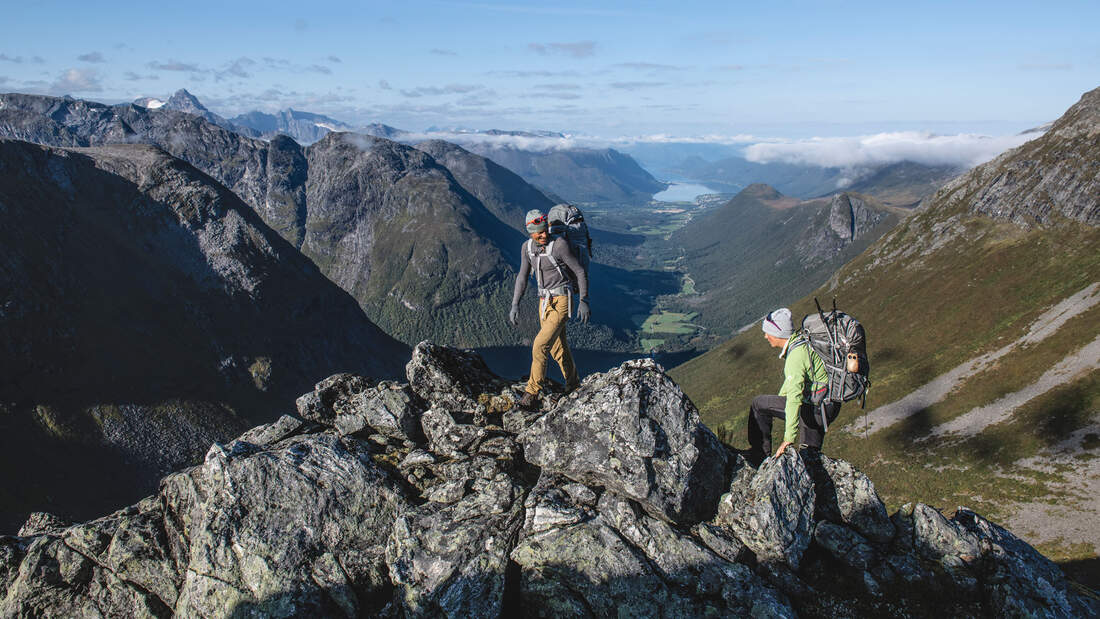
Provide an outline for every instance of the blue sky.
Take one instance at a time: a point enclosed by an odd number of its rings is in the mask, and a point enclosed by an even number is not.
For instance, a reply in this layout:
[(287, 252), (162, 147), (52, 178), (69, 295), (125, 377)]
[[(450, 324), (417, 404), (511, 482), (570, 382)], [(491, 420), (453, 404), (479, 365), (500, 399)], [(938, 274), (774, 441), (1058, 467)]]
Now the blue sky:
[(628, 135), (828, 137), (896, 131), (1007, 134), (1056, 118), (1084, 92), (1100, 85), (1100, 2), (833, 2), (492, 2), (400, 2), (332, 3), (244, 2), (5, 2), (0, 49), (0, 91), (66, 94), (109, 103), (167, 94), (186, 87), (217, 113), (230, 117), (247, 110), (293, 108), (328, 114), (351, 123), (382, 122), (414, 131), (433, 125), (478, 128), (545, 129), (608, 137)]

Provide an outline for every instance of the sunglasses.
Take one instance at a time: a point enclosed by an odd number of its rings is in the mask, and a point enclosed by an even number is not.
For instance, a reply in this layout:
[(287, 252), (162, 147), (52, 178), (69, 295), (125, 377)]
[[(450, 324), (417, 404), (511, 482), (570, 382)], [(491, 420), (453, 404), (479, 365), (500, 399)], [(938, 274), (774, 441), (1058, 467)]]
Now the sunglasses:
[(545, 215), (543, 215), (527, 222), (527, 225), (536, 225), (545, 222), (547, 218)]

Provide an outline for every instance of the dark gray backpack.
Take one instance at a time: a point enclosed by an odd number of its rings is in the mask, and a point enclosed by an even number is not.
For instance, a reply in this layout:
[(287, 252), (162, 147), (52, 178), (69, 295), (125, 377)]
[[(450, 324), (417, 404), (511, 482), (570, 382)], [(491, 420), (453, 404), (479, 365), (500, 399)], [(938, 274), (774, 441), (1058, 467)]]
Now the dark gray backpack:
[[(857, 399), (861, 399), (861, 408), (865, 406), (866, 392), (870, 385), (869, 377), (869, 361), (867, 356), (865, 332), (860, 322), (853, 317), (837, 310), (835, 300), (831, 312), (825, 313), (815, 297), (818, 313), (806, 315), (802, 323), (802, 331), (814, 351), (824, 363), (828, 377), (826, 388), (815, 391), (813, 395), (813, 404), (828, 402), (840, 403)], [(850, 354), (855, 358), (849, 359)]]
[(587, 275), (592, 252), (592, 244), (587, 225), (582, 212), (575, 206), (563, 203), (553, 206), (547, 214), (550, 233), (566, 240)]

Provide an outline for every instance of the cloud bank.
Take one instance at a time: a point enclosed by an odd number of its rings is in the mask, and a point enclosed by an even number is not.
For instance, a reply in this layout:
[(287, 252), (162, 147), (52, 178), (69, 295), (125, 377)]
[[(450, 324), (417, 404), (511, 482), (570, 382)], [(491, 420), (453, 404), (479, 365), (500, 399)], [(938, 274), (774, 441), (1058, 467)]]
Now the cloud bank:
[(796, 141), (753, 144), (745, 148), (744, 155), (747, 160), (759, 163), (781, 162), (831, 168), (850, 168), (888, 164), (903, 161), (911, 161), (928, 165), (949, 165), (961, 167), (971, 167), (988, 161), (1003, 152), (1038, 136), (1034, 134), (991, 137), (973, 134), (943, 135), (913, 131), (886, 133), (855, 137), (815, 138)]

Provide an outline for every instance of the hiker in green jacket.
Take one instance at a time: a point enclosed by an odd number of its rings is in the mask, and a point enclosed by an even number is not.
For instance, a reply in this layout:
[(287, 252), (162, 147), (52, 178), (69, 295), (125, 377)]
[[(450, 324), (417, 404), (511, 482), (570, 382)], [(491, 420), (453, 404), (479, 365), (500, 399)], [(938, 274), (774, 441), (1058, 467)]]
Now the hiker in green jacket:
[(566, 337), (566, 322), (572, 315), (573, 296), (577, 293), (577, 317), (586, 324), (590, 315), (588, 304), (588, 285), (585, 271), (565, 240), (558, 239), (549, 233), (547, 218), (540, 210), (530, 210), (525, 217), (526, 229), (530, 237), (521, 248), (521, 265), (515, 281), (513, 300), (508, 318), (513, 325), (518, 325), (519, 303), (526, 289), (529, 277), (533, 271), (538, 285), (540, 329), (533, 342), (530, 374), (523, 398), (518, 403), (518, 407), (529, 410), (536, 408), (545, 377), (548, 357), (552, 357), (558, 364), (565, 379), (567, 392), (573, 390), (580, 382)]
[(748, 422), (749, 459), (752, 464), (758, 465), (771, 454), (771, 431), (773, 418), (780, 418), (785, 420), (783, 441), (774, 455), (779, 456), (797, 440), (801, 431), (800, 448), (821, 449), (827, 427), (839, 414), (840, 403), (814, 405), (811, 399), (814, 391), (826, 389), (827, 373), (824, 364), (802, 333), (795, 333), (790, 310), (785, 307), (769, 313), (761, 325), (765, 336), (772, 347), (781, 349), (780, 358), (785, 359), (784, 372), (785, 378), (778, 395), (761, 395), (754, 398), (750, 407)]

